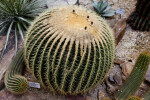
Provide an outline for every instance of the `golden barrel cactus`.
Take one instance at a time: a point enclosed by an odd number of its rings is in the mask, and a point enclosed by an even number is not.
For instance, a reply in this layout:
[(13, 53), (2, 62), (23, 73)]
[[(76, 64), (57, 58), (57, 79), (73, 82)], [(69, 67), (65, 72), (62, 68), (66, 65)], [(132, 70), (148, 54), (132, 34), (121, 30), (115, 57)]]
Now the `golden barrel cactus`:
[(27, 67), (34, 77), (40, 82), (43, 87), (48, 88), (53, 92), (56, 93), (75, 95), (87, 91), (101, 82), (102, 82), (106, 74), (109, 70), (113, 62), (114, 56), (114, 38), (111, 30), (104, 20), (92, 11), (84, 7), (80, 6), (74, 6), (67, 6), (52, 8), (43, 13), (38, 17), (35, 20), (28, 29), (26, 38), (24, 46), (24, 57)]

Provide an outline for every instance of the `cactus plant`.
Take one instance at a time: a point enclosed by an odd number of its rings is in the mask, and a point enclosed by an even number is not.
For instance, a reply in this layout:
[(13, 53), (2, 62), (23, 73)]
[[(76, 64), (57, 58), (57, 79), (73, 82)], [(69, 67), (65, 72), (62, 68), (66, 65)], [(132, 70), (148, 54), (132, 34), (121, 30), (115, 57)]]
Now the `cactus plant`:
[(115, 15), (115, 10), (110, 10), (111, 6), (111, 5), (108, 4), (108, 0), (104, 2), (102, 1), (104, 0), (100, 0), (96, 5), (95, 2), (92, 0), (91, 0), (92, 2), (92, 4), (96, 12), (100, 15), (104, 17), (110, 17)]
[(135, 30), (146, 31), (150, 31), (150, 10), (149, 12), (150, 8), (150, 0), (137, 0), (136, 8), (134, 12), (130, 15), (127, 21), (131, 27)]
[(137, 60), (136, 64), (135, 64), (134, 68), (131, 73), (129, 77), (126, 82), (125, 82), (123, 86), (118, 92), (115, 97), (116, 97), (117, 100), (123, 100), (134, 94), (142, 82), (143, 80), (145, 75), (148, 68), (148, 66), (150, 62), (150, 54), (146, 52), (144, 52), (140, 54), (138, 59)]
[(22, 39), (23, 40), (24, 40), (24, 36), (23, 35), (33, 19), (40, 13), (45, 9), (45, 4), (44, 0), (0, 0), (0, 34), (5, 33), (6, 30), (7, 32), (5, 44), (2, 51), (0, 55), (0, 61), (1, 61), (6, 49), (8, 42), (10, 34), (14, 33), (15, 39), (15, 54), (17, 51), (17, 46), (18, 36), (20, 35)]
[(34, 77), (41, 83), (43, 87), (48, 88), (53, 92), (56, 93), (68, 94), (73, 95), (87, 91), (96, 85), (102, 82), (106, 74), (109, 70), (113, 62), (114, 56), (114, 38), (111, 30), (104, 20), (92, 11), (85, 8), (86, 7), (79, 6), (73, 5), (75, 6), (66, 6), (53, 8), (41, 14), (32, 24), (27, 32), (27, 34), (24, 46), (24, 56), (27, 67)]
[(127, 99), (128, 100), (140, 100), (142, 99), (136, 96), (132, 96)]
[(28, 82), (26, 78), (22, 76), (21, 76), (23, 69), (24, 58), (23, 60), (24, 56), (23, 55), (23, 49), (21, 49), (17, 54), (16, 56), (11, 63), (6, 72), (4, 81), (5, 83), (6, 88), (11, 92), (15, 94), (21, 94), (25, 92), (27, 91), (25, 90), (27, 90), (29, 86), (28, 87)]

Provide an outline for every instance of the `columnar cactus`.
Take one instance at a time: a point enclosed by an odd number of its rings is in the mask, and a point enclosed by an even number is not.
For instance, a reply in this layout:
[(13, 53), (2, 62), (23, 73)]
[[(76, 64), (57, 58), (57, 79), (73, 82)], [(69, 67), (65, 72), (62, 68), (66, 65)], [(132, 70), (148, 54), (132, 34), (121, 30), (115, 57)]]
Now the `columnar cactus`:
[(116, 99), (119, 100), (124, 100), (128, 98), (129, 97), (134, 94), (139, 87), (142, 82), (143, 82), (144, 78), (145, 75), (148, 68), (148, 66), (150, 63), (150, 54), (146, 52), (142, 53), (138, 56), (140, 57), (138, 58), (133, 70), (132, 71), (129, 77), (126, 82), (125, 82), (123, 86), (118, 92), (116, 95)]
[(114, 56), (114, 38), (111, 30), (104, 20), (95, 13), (81, 6), (64, 6), (62, 7), (53, 8), (43, 13), (38, 17), (35, 20), (28, 29), (26, 38), (24, 46), (24, 57), (27, 67), (34, 77), (40, 82), (43, 87), (48, 88), (55, 93), (68, 94), (73, 95), (87, 91), (96, 85), (103, 81), (106, 74), (109, 70), (113, 62)]
[(150, 31), (150, 0), (137, 0), (136, 8), (134, 12), (130, 15), (127, 21), (132, 28), (136, 30), (145, 31)]
[(15, 94), (21, 94), (25, 92), (27, 91), (25, 90), (27, 90), (29, 86), (28, 87), (28, 82), (26, 78), (22, 76), (21, 75), (23, 71), (23, 64), (24, 62), (23, 57), (24, 59), (23, 54), (23, 49), (21, 49), (11, 63), (9, 67), (6, 72), (5, 77), (4, 79), (6, 88), (11, 92)]

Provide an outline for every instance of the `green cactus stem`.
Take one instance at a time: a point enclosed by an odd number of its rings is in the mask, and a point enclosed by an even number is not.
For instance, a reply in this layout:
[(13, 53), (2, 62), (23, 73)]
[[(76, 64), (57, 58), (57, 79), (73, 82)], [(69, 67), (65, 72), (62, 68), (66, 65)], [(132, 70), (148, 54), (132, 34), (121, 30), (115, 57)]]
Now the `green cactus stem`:
[(137, 0), (136, 8), (134, 12), (130, 15), (127, 21), (127, 24), (128, 22), (130, 26), (135, 30), (146, 31), (150, 31), (150, 0)]
[(43, 87), (48, 88), (55, 93), (74, 95), (85, 92), (103, 81), (106, 74), (110, 68), (113, 63), (114, 55), (114, 37), (111, 29), (102, 18), (92, 11), (82, 6), (73, 5), (75, 6), (65, 6), (61, 7), (53, 8), (41, 14), (32, 24), (28, 29), (26, 38), (24, 46), (24, 54), (25, 60), (27, 67), (34, 77), (40, 82)]
[(144, 100), (150, 100), (150, 89), (144, 96)]
[(21, 94), (27, 91), (27, 90), (29, 86), (28, 87), (28, 82), (26, 78), (22, 76), (21, 75), (23, 71), (23, 67), (24, 69), (23, 65), (24, 61), (23, 50), (22, 48), (20, 51), (19, 50), (16, 56), (12, 61), (9, 66), (9, 67), (6, 72), (4, 80), (6, 88), (11, 92), (15, 94)]
[(132, 96), (127, 99), (128, 100), (140, 100), (142, 99), (136, 96)]
[(130, 96), (134, 94), (139, 87), (143, 80), (145, 75), (148, 68), (148, 66), (150, 62), (150, 54), (146, 52), (142, 53), (138, 56), (140, 57), (138, 58), (136, 63), (130, 75), (126, 81), (123, 86), (118, 92), (116, 95), (116, 99), (119, 100), (124, 100), (128, 98)]

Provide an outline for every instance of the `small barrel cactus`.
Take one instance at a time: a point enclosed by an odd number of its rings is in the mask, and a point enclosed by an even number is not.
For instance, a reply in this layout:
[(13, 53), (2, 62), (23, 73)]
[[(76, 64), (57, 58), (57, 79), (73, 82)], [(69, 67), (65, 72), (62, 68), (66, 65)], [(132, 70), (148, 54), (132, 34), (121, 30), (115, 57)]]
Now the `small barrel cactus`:
[(106, 74), (109, 70), (113, 62), (114, 56), (114, 38), (111, 30), (104, 20), (95, 13), (94, 12), (83, 7), (74, 5), (75, 6), (66, 6), (53, 8), (43, 13), (38, 17), (35, 20), (28, 29), (26, 38), (24, 46), (24, 58), (28, 69), (32, 74), (41, 84), (45, 88), (49, 88), (52, 92), (57, 93), (75, 95), (87, 91), (101, 82), (102, 82)]
[(144, 52), (140, 54), (134, 67), (129, 77), (126, 82), (125, 82), (123, 86), (118, 92), (116, 95), (116, 99), (119, 100), (124, 100), (128, 98), (129, 97), (134, 94), (141, 84), (143, 82), (145, 74), (146, 74), (148, 67), (148, 66), (150, 63), (150, 54), (146, 52)]
[(4, 79), (6, 88), (11, 92), (15, 94), (21, 94), (27, 91), (28, 87), (29, 87), (27, 79), (24, 77), (20, 75), (23, 73), (21, 73), (23, 70), (23, 64), (24, 62), (23, 57), (24, 59), (23, 53), (23, 49), (21, 49), (17, 54), (15, 58), (14, 58), (6, 72), (5, 77)]

